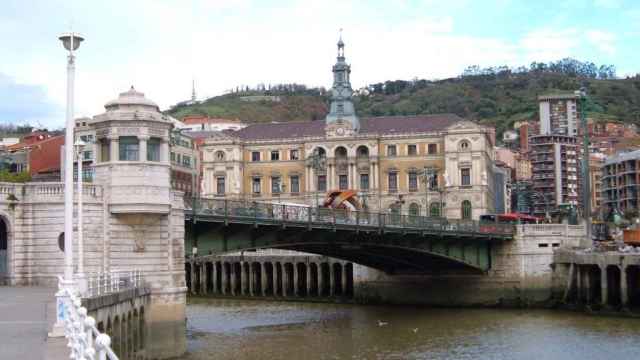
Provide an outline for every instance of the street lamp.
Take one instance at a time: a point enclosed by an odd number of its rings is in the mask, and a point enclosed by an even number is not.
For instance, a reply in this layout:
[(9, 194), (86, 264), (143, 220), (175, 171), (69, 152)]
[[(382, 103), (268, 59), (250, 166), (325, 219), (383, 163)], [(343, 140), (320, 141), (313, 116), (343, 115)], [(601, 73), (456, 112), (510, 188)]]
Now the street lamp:
[(53, 337), (64, 336), (64, 323), (66, 308), (69, 304), (69, 298), (65, 289), (75, 292), (73, 278), (73, 195), (74, 129), (74, 99), (75, 51), (79, 48), (80, 44), (84, 39), (81, 35), (72, 32), (62, 34), (58, 39), (62, 41), (64, 48), (68, 51), (67, 64), (67, 98), (66, 117), (64, 167), (64, 210), (65, 217), (64, 224), (64, 250), (65, 256), (64, 277), (63, 281), (60, 285), (60, 289), (56, 294), (56, 322), (51, 333), (49, 335)]
[(85, 286), (84, 261), (83, 238), (83, 163), (83, 152), (86, 144), (78, 136), (78, 138), (74, 145), (77, 156), (77, 223), (78, 235), (77, 233), (78, 245), (78, 267), (77, 276), (79, 283), (79, 287), (82, 291), (86, 290)]
[(580, 98), (580, 115), (583, 134), (583, 147), (582, 170), (583, 198), (584, 214), (583, 214), (587, 229), (586, 230), (586, 238), (583, 247), (590, 247), (592, 244), (592, 237), (591, 204), (591, 193), (589, 173), (590, 169), (589, 136), (586, 115), (586, 87), (582, 87), (574, 94)]

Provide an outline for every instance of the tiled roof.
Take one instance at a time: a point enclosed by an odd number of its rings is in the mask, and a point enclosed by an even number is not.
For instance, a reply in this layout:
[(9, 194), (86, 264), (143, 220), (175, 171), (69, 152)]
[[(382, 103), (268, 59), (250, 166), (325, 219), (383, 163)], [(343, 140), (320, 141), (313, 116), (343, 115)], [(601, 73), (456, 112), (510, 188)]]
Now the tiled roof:
[[(413, 133), (416, 132), (433, 132), (443, 130), (463, 119), (453, 114), (440, 114), (436, 115), (404, 116), (376, 117), (360, 119), (361, 128), (360, 133), (364, 135), (371, 134), (387, 135)], [(324, 136), (325, 121), (321, 120), (314, 121), (273, 123), (264, 123), (252, 124), (243, 129), (237, 131), (233, 134), (244, 140), (263, 140)]]

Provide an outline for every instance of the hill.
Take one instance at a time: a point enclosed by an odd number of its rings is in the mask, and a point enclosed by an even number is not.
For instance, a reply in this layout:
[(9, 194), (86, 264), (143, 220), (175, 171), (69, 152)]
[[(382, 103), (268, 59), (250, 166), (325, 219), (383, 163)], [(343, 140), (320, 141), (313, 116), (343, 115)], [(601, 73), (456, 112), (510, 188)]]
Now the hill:
[[(470, 66), (463, 74), (456, 78), (434, 81), (414, 79), (410, 81), (398, 80), (370, 85), (357, 91), (354, 102), (359, 116), (408, 115), (420, 114), (451, 113), (485, 124), (495, 126), (499, 135), (516, 121), (538, 118), (537, 95), (549, 93), (572, 92), (584, 85), (588, 93), (587, 116), (596, 119), (608, 119), (640, 124), (640, 76), (618, 79), (612, 66), (598, 66), (569, 59), (564, 59), (550, 64), (532, 63), (530, 68), (511, 69), (506, 67), (482, 69)], [(246, 89), (209, 99), (198, 104), (173, 106), (167, 113), (179, 118), (193, 113), (226, 118), (237, 118), (249, 123), (260, 122), (307, 120), (323, 119), (327, 111), (328, 97), (322, 88), (309, 89), (301, 85), (277, 85), (271, 88)], [(279, 100), (261, 100), (260, 95), (268, 95)]]

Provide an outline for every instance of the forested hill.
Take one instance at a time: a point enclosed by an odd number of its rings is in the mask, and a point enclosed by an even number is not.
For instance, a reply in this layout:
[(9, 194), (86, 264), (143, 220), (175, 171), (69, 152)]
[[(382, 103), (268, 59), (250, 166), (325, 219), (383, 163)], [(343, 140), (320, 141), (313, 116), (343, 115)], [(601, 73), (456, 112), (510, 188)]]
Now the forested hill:
[[(356, 91), (355, 104), (359, 116), (406, 115), (444, 113), (451, 113), (486, 124), (495, 125), (499, 134), (516, 121), (537, 118), (537, 95), (549, 93), (572, 92), (582, 86), (586, 87), (589, 98), (587, 109), (589, 118), (610, 119), (640, 124), (640, 76), (621, 79), (615, 77), (615, 67), (608, 65), (599, 66), (570, 59), (565, 59), (557, 62), (547, 63), (533, 63), (527, 68), (517, 68), (499, 67), (482, 69), (476, 66), (469, 67), (457, 78), (433, 81), (416, 79), (408, 81), (399, 80), (369, 85)], [(308, 88), (303, 85), (291, 84), (282, 84), (271, 86), (260, 85), (255, 89), (245, 88), (195, 104), (179, 104), (171, 108), (168, 113), (178, 118), (191, 114), (200, 114), (224, 118), (237, 118), (249, 123), (278, 121), (315, 120), (324, 118), (327, 110), (328, 98), (326, 90), (322, 88)]]

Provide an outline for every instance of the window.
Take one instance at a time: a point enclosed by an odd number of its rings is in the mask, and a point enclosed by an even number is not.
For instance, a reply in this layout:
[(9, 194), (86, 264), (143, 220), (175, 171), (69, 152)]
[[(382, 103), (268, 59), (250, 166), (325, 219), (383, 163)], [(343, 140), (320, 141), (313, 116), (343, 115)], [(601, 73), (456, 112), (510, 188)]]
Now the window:
[(409, 215), (412, 216), (419, 216), (420, 212), (420, 206), (416, 203), (411, 203), (409, 206)]
[(277, 151), (271, 151), (271, 161), (278, 161), (279, 159), (279, 151), (275, 150)]
[(160, 139), (156, 138), (150, 138), (147, 142), (147, 161), (156, 161), (154, 162), (160, 161)]
[(318, 191), (326, 191), (327, 188), (326, 175), (319, 175), (317, 178), (317, 187)]
[(224, 161), (225, 159), (225, 152), (223, 151), (218, 151), (215, 153), (215, 157), (217, 161)]
[(429, 176), (429, 188), (430, 190), (437, 189), (438, 187), (438, 173), (436, 170), (432, 170), (432, 171)]
[(290, 179), (290, 188), (291, 193), (299, 193), (300, 189), (299, 182), (299, 176), (291, 176)]
[(440, 217), (440, 204), (438, 203), (432, 203), (430, 206), (430, 212), (429, 216), (434, 217)]
[(259, 178), (253, 178), (252, 181), (252, 192), (255, 194), (260, 194), (261, 190), (261, 179)]
[(176, 154), (176, 164), (180, 165), (182, 162), (182, 158), (181, 154)]
[(388, 145), (387, 148), (387, 156), (396, 156), (397, 154), (396, 145)]
[(417, 155), (417, 145), (413, 144), (409, 144), (407, 150), (409, 156), (413, 156)]
[(123, 136), (119, 138), (119, 161), (139, 161), (139, 143), (137, 137), (129, 136)]
[(369, 188), (369, 174), (361, 174), (360, 177), (360, 189), (363, 190), (368, 190)]
[(281, 184), (280, 177), (272, 177), (271, 180), (271, 192), (274, 194), (279, 194), (281, 191)]
[(110, 160), (110, 141), (107, 139), (101, 139), (100, 142), (100, 156), (101, 162), (109, 162)]
[(251, 153), (251, 161), (256, 162), (261, 160), (260, 152), (256, 151), (255, 151)]
[(430, 155), (437, 154), (437, 144), (428, 144), (428, 154)]
[(342, 102), (338, 102), (337, 105), (337, 113), (344, 113), (344, 104)]
[(171, 152), (170, 155), (170, 160), (171, 162), (175, 162), (176, 154), (173, 152)]
[(462, 151), (468, 151), (470, 149), (470, 145), (468, 141), (466, 140), (462, 140), (459, 145), (459, 149)]
[(414, 192), (418, 190), (418, 176), (416, 172), (410, 172), (408, 175), (408, 183), (409, 191), (410, 191)]
[(191, 160), (190, 156), (183, 155), (182, 160), (182, 165), (185, 167), (190, 168), (191, 166)]
[(84, 151), (83, 154), (83, 160), (91, 160), (93, 157), (93, 152), (91, 151)]
[(216, 193), (219, 195), (224, 195), (225, 193), (225, 177), (224, 177), (221, 176), (216, 178)]
[(339, 175), (339, 188), (340, 190), (344, 190), (348, 189), (348, 176), (346, 175)]
[(470, 169), (468, 168), (465, 168), (461, 169), (461, 186), (469, 186), (471, 185), (470, 176)]
[(388, 174), (388, 184), (389, 192), (397, 192), (398, 188), (397, 177), (397, 173), (395, 172), (393, 172)]
[(290, 160), (299, 160), (299, 151), (296, 149), (292, 150), (290, 150)]
[(472, 215), (472, 206), (470, 201), (468, 200), (464, 200), (461, 205), (461, 216), (463, 220), (470, 220)]

